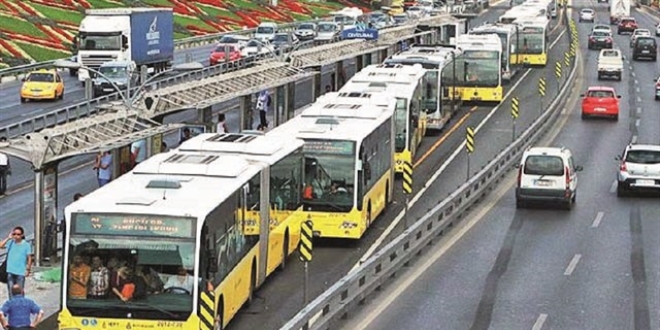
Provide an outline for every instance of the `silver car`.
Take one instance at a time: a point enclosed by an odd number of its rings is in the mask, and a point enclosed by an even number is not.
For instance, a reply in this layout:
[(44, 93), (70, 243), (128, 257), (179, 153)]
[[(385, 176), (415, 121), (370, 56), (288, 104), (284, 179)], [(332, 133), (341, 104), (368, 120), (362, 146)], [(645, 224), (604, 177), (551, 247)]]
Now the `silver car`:
[(660, 145), (631, 144), (626, 147), (622, 155), (615, 158), (621, 161), (617, 177), (618, 182), (617, 189), (617, 196), (624, 197), (633, 190), (651, 190), (660, 191)]

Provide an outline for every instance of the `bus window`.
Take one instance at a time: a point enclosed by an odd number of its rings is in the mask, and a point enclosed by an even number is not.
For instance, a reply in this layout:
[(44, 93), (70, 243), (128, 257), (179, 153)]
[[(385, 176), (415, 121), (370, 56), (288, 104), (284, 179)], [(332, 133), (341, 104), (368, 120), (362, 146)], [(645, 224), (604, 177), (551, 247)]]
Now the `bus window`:
[(423, 109), (425, 109), (427, 113), (434, 113), (437, 109), (438, 97), (439, 93), (438, 88), (439, 88), (438, 81), (438, 71), (427, 71), (423, 79), (424, 93), (423, 92), (422, 105)]

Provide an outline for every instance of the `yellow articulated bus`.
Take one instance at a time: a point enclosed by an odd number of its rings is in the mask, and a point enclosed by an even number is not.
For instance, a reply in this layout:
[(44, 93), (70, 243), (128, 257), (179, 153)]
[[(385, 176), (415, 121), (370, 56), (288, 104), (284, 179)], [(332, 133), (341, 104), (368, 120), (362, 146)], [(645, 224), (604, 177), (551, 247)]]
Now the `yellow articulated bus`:
[[(264, 283), (268, 274), (285, 260), (298, 241), (297, 226), (289, 225), (289, 242), (285, 245), (286, 235), (278, 233), (285, 220), (271, 230), (269, 214), (272, 209), (270, 182), (277, 178), (292, 181), (288, 193), (295, 195), (301, 188), (295, 183), (303, 181), (301, 146), (291, 139), (283, 147), (273, 158), (289, 159), (290, 170), (271, 170), (271, 163), (278, 164), (282, 161), (251, 162), (241, 156), (208, 153), (172, 151), (153, 156), (128, 173), (65, 208), (67, 228), (64, 247), (62, 309), (59, 315), (59, 329), (84, 329), (97, 327), (101, 329), (196, 329), (207, 330), (224, 328), (244, 304), (251, 301), (255, 290)], [(291, 197), (288, 208), (297, 212), (296, 197)], [(247, 226), (259, 220), (258, 226)]]
[(502, 84), (502, 78), (501, 57), (502, 51), (501, 42), (498, 36), (494, 34), (478, 35), (467, 35), (459, 36), (456, 46), (462, 50), (461, 56), (456, 60), (457, 80), (455, 87), (461, 98), (465, 102), (494, 102), (498, 103), (502, 101), (504, 96), (504, 90)]
[(326, 93), (312, 105), (294, 118), (268, 132), (265, 136), (281, 136), (296, 137), (304, 140), (303, 152), (305, 159), (305, 187), (303, 191), (303, 211), (306, 218), (313, 220), (315, 237), (360, 239), (372, 223), (385, 209), (393, 197), (394, 171), (394, 112), (396, 104), (395, 98), (384, 93)]
[(502, 45), (502, 55), (501, 59), (502, 75), (502, 79), (507, 83), (511, 81), (515, 75), (521, 68), (522, 61), (519, 60), (520, 55), (518, 53), (517, 49), (519, 33), (518, 32), (518, 25), (512, 24), (490, 23), (475, 28), (470, 30), (469, 34), (479, 35), (494, 34), (499, 37)]
[(518, 48), (520, 52), (519, 60), (526, 65), (543, 67), (547, 65), (549, 46), (549, 25), (550, 21), (544, 17), (538, 17), (534, 18), (521, 18), (513, 23), (519, 25), (519, 29)]
[(421, 144), (426, 131), (426, 114), (423, 110), (425, 103), (425, 98), (434, 93), (438, 94), (437, 85), (437, 79), (427, 80), (435, 77), (428, 76), (429, 71), (425, 69), (420, 65), (412, 66), (383, 64), (368, 66), (354, 76), (340, 89), (340, 93), (356, 92), (361, 93), (377, 93), (384, 92), (396, 98), (396, 105), (394, 117), (396, 130), (395, 139), (395, 171), (402, 174), (404, 162), (412, 163), (418, 148)]
[(385, 63), (391, 65), (396, 64), (409, 66), (414, 65), (418, 65), (427, 70), (424, 81), (427, 85), (423, 90), (422, 101), (423, 99), (422, 113), (426, 115), (426, 126), (427, 132), (437, 133), (445, 127), (449, 121), (460, 109), (462, 102), (459, 95), (449, 92), (456, 81), (455, 76), (455, 59), (460, 57), (461, 52), (455, 48), (451, 47), (424, 45), (410, 47), (409, 50), (395, 54), (386, 60)]

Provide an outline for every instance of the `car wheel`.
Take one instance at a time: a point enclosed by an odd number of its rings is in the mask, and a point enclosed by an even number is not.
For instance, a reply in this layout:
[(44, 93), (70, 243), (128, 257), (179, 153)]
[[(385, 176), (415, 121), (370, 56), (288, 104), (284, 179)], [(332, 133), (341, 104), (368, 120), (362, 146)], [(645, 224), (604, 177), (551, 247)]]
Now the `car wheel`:
[(524, 200), (520, 199), (516, 199), (516, 208), (518, 209), (522, 209), (526, 207), (526, 202)]
[(617, 76), (617, 81), (622, 81), (622, 76), (620, 75)]
[(660, 100), (660, 96), (656, 95), (655, 98), (656, 101)]
[(626, 197), (628, 194), (628, 190), (623, 183), (619, 182), (617, 185), (617, 197)]
[(602, 80), (602, 75), (600, 74), (597, 75), (597, 80)]
[(618, 121), (619, 115), (618, 117), (618, 113), (617, 115), (613, 115), (612, 118), (612, 120), (617, 121)]
[(573, 204), (571, 200), (569, 200), (571, 199), (567, 200), (561, 203), (564, 205), (562, 205), (565, 210), (571, 210), (573, 206)]
[(62, 90), (62, 91), (58, 98), (59, 100), (63, 100), (64, 92), (64, 90)]
[(26, 99), (22, 97), (20, 97), (20, 101), (21, 103), (25, 103), (26, 101)]
[(588, 119), (588, 115), (584, 113), (581, 114), (581, 119), (584, 120)]

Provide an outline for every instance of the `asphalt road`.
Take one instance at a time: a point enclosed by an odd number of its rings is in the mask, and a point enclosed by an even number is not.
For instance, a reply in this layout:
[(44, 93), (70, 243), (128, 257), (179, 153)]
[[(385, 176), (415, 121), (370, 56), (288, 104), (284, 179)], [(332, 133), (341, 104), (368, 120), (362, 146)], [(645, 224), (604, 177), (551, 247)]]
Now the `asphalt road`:
[[(585, 169), (579, 176), (577, 204), (572, 211), (562, 211), (551, 206), (519, 210), (515, 206), (514, 186), (516, 174), (513, 170), (498, 191), (494, 193), (466, 220), (407, 270), (398, 274), (397, 279), (372, 298), (364, 308), (350, 315), (342, 329), (505, 329), (510, 330), (523, 329), (648, 330), (660, 328), (660, 206), (657, 195), (616, 198), (614, 183), (618, 162), (613, 159), (635, 135), (638, 142), (660, 143), (660, 113), (654, 100), (651, 80), (660, 68), (657, 62), (631, 62), (622, 82), (596, 80), (597, 51), (587, 51), (584, 41), (581, 46), (585, 67), (583, 88), (594, 85), (614, 86), (622, 96), (620, 118), (618, 122), (603, 120), (581, 121), (579, 103), (567, 109), (557, 125), (563, 125), (557, 137), (548, 145), (565, 146), (571, 149), (578, 165), (583, 165)], [(630, 60), (628, 36), (615, 36), (615, 42)], [(644, 28), (656, 21), (634, 10), (634, 15)], [(579, 24), (580, 38), (585, 39), (591, 24)], [(607, 10), (598, 11), (599, 19), (606, 20)]]
[[(496, 109), (491, 106), (466, 107), (452, 120), (451, 127), (438, 136), (424, 138), (414, 173), (414, 184), (415, 192), (419, 192), (433, 174), (463, 141), (466, 124), (475, 127), (488, 116), (488, 123), (484, 128), (483, 145), (479, 145), (480, 157), (473, 157), (474, 172), (484, 164), (511, 141), (511, 121), (509, 111), (509, 99)], [(340, 240), (331, 241), (315, 240), (314, 259), (309, 267), (309, 295), (311, 300), (348, 273), (374, 243), (381, 240), (386, 241), (401, 230), (403, 224), (395, 225), (393, 230), (387, 228), (398, 222), (397, 216), (403, 208), (402, 188), (397, 185), (395, 196), (396, 201), (383, 216), (379, 217), (361, 240), (356, 242)], [(229, 330), (266, 329), (277, 329), (295, 314), (303, 305), (303, 293), (301, 289), (304, 279), (303, 266), (295, 261), (290, 263), (285, 270), (275, 273), (257, 293), (257, 300), (248, 308), (243, 308), (229, 326)], [(517, 124), (520, 129), (529, 125), (538, 114), (539, 103), (536, 89), (538, 78), (549, 70), (533, 69), (526, 76), (523, 70), (506, 90), (516, 89), (509, 96), (519, 96), (521, 103), (521, 114)], [(413, 219), (418, 218), (466, 179), (466, 170), (457, 159), (445, 170), (451, 173), (430, 185), (423, 196), (411, 207), (409, 214)], [(474, 23), (493, 21), (503, 12), (502, 8), (487, 12)], [(567, 49), (568, 40), (565, 34), (552, 51), (551, 56), (558, 57), (564, 53), (559, 48)], [(548, 95), (556, 94), (556, 84), (548, 84)], [(526, 79), (518, 83), (523, 75)], [(480, 132), (476, 138), (482, 140)], [(556, 30), (553, 37), (560, 33)]]

